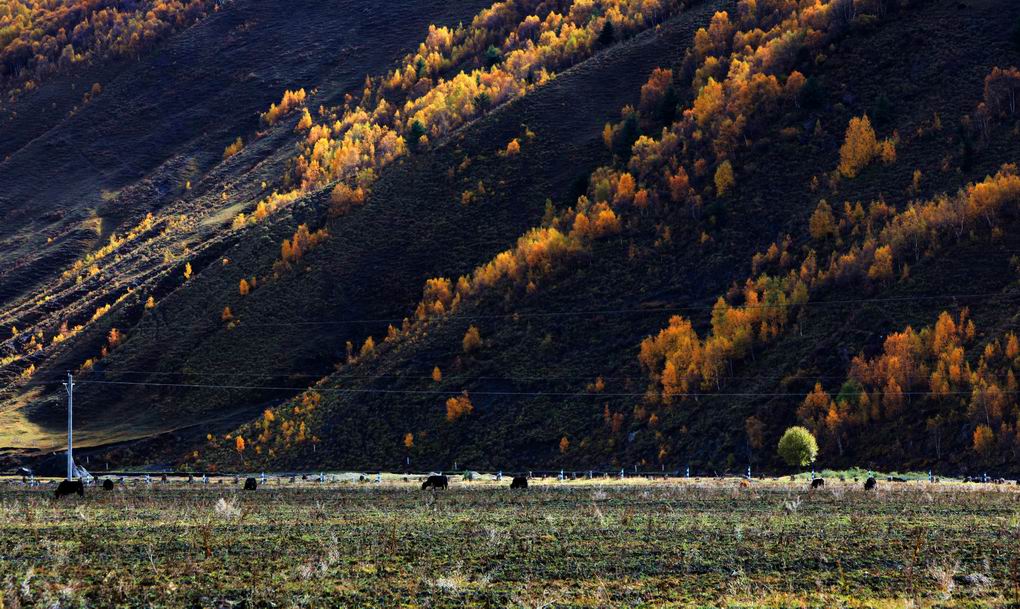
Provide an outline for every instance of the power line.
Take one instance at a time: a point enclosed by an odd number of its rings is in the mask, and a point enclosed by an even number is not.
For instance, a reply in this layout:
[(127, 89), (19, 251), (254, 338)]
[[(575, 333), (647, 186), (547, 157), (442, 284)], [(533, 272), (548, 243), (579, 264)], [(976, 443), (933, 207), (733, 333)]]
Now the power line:
[[(308, 388), (296, 387), (181, 383), (153, 383), (147, 382), (82, 380), (75, 383), (82, 384), (116, 385), (235, 390), (313, 391), (322, 393), (351, 394), (357, 393), (376, 394), (454, 396), (461, 395), (463, 391), (449, 390), (355, 389), (348, 389), (332, 387), (314, 387)], [(560, 392), (538, 391), (482, 391), (469, 391), (473, 395), (483, 396), (534, 397), (592, 397), (596, 398), (615, 397), (644, 397), (647, 392)], [(682, 398), (713, 397), (794, 397), (803, 398), (804, 392), (708, 392), (702, 393), (684, 392), (671, 394), (674, 397)], [(905, 396), (957, 395), (970, 396), (972, 391), (952, 391), (946, 392), (924, 391), (905, 391), (900, 393)], [(1001, 392), (1005, 394), (1020, 394), (1020, 390)], [(54, 383), (26, 383), (29, 384), (56, 384)]]
[[(468, 320), (567, 317), (614, 315), (670, 313), (689, 311), (711, 311), (716, 305), (692, 305), (673, 307), (646, 307), (568, 311), (522, 312), (491, 314), (462, 314), (452, 313), (433, 318), (427, 321), (453, 319)], [(809, 301), (805, 303), (761, 303), (754, 305), (733, 305), (733, 308), (748, 309), (783, 309), (793, 307), (811, 307), (853, 305), (872, 303), (912, 302), (984, 298), (989, 299), (1020, 299), (1020, 294), (1013, 295), (998, 292), (979, 294), (950, 294), (923, 296), (847, 299), (823, 301)], [(245, 323), (241, 314), (233, 320), (242, 328), (314, 326), (357, 324), (403, 323), (405, 318), (378, 318), (312, 321)], [(157, 329), (188, 328), (206, 328), (215, 327), (219, 322), (204, 324), (155, 324), (142, 322), (134, 328)]]
[[(233, 372), (189, 372), (108, 370), (104, 373), (115, 376), (123, 374), (138, 375), (167, 376), (222, 377), (240, 376), (262, 378), (290, 377), (297, 378), (320, 378), (364, 380), (383, 379), (414, 380), (431, 380), (433, 375), (424, 373), (414, 374), (344, 374), (326, 371), (320, 374), (291, 372), (263, 373), (243, 371)], [(594, 373), (592, 374), (532, 376), (484, 376), (465, 375), (465, 379), (509, 382), (582, 380), (593, 381), (598, 378), (608, 381), (649, 381), (649, 376), (617, 376)], [(800, 375), (791, 373), (783, 375), (726, 375), (726, 380), (779, 380), (795, 378), (839, 380), (845, 379), (847, 375)], [(443, 380), (457, 380), (458, 375), (443, 373)], [(33, 378), (34, 381), (56, 382), (56, 379), (43, 379)]]

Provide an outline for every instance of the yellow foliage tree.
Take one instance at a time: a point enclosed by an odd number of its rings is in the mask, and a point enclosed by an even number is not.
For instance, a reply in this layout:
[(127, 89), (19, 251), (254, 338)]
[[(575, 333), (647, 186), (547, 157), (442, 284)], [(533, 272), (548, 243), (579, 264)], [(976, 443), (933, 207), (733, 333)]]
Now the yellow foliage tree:
[(817, 241), (821, 241), (829, 237), (838, 235), (836, 224), (830, 205), (823, 199), (819, 203), (809, 220), (809, 231), (812, 238)]
[(893, 259), (891, 246), (885, 245), (878, 248), (875, 252), (874, 262), (868, 270), (868, 277), (873, 280), (878, 281), (884, 281), (890, 279), (893, 275), (893, 268), (892, 263)]
[(983, 424), (977, 426), (973, 434), (972, 442), (974, 450), (983, 457), (988, 457), (994, 449), (995, 439), (993, 430), (987, 425)]
[(470, 353), (475, 351), (480, 348), (482, 342), (481, 339), (479, 330), (476, 326), (471, 325), (465, 334), (462, 343), (463, 349), (465, 353)]
[(365, 340), (360, 350), (359, 355), (360, 358), (364, 358), (373, 354), (375, 350), (375, 346), (374, 339), (370, 336), (365, 339)]
[[(244, 143), (240, 136), (235, 141), (226, 147), (223, 154), (223, 159), (225, 160), (235, 155), (239, 152), (244, 148)], [(187, 184), (190, 185), (190, 182)]]
[(852, 118), (846, 131), (844, 143), (840, 149), (840, 155), (839, 172), (844, 176), (850, 178), (856, 177), (875, 157), (879, 150), (879, 146), (875, 132), (867, 115)]
[(896, 145), (895, 141), (891, 139), (886, 139), (879, 144), (880, 156), (884, 164), (891, 165), (895, 163), (897, 158)]
[(296, 126), (296, 131), (306, 131), (310, 129), (313, 125), (312, 118), (307, 108), (305, 108), (302, 113), (302, 116)]
[(363, 187), (359, 187), (353, 188), (342, 182), (338, 182), (331, 192), (329, 213), (334, 216), (341, 216), (346, 214), (354, 207), (364, 204), (366, 197), (366, 193)]
[(709, 77), (708, 81), (699, 93), (694, 103), (693, 109), (693, 113), (699, 127), (704, 127), (722, 110), (724, 102), (724, 94), (722, 84), (717, 82), (714, 78)]
[(726, 160), (718, 166), (714, 176), (714, 180), (717, 197), (724, 197), (735, 185), (735, 179), (732, 165), (730, 161)]

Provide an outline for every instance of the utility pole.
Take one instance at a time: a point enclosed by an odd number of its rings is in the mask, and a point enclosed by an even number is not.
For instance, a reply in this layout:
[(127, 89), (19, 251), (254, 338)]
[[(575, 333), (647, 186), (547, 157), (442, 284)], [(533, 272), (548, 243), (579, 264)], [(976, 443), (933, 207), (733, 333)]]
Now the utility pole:
[(73, 426), (72, 428), (73, 396), (74, 383), (72, 374), (69, 370), (67, 374), (68, 380), (64, 385), (68, 397), (67, 406), (68, 417), (67, 421), (67, 480), (74, 480), (74, 464), (72, 450)]

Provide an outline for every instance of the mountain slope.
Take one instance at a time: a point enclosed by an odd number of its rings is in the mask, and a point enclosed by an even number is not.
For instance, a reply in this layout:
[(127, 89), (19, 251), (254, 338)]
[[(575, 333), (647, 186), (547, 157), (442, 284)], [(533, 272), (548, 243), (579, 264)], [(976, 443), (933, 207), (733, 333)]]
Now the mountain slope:
[[(221, 193), (230, 188), (235, 200), (260, 196), (264, 179), (274, 183), (291, 155), (289, 129), (276, 129), (255, 140), (242, 155), (223, 164), (222, 149), (238, 133), (253, 134), (260, 125), (258, 115), (288, 87), (329, 87), (320, 100), (325, 103), (359, 89), (367, 73), (384, 72), (433, 21), (453, 24), (470, 16), (487, 3), (431, 4), (393, 3), (386, 14), (355, 4), (233, 2), (197, 25), (174, 36), (136, 62), (91, 65), (79, 79), (103, 81), (104, 92), (74, 114), (9, 151), (0, 174), (4, 271), (0, 282), (5, 326), (20, 328), (89, 319), (95, 309), (168, 272), (153, 260), (167, 247), (178, 253), (223, 239), (217, 226), (203, 225), (184, 242), (172, 235), (150, 251), (127, 259), (132, 242), (117, 251), (118, 265), (77, 286), (66, 272), (72, 263), (145, 222), (146, 213), (156, 214), (155, 232), (185, 216), (201, 217), (224, 208)], [(44, 83), (38, 93), (18, 99), (19, 117), (41, 111), (71, 78), (56, 77)], [(76, 344), (71, 353), (57, 357), (56, 369), (75, 368), (98, 350), (89, 344)], [(19, 123), (4, 128), (16, 136), (24, 130)], [(379, 28), (389, 14), (394, 27)]]
[[(334, 181), (307, 179), (317, 131), (304, 135), (300, 111), (252, 136), (241, 121), (196, 144), (207, 164), (206, 173), (149, 224), (134, 213), (138, 228), (100, 262), (96, 279), (82, 265), (58, 288), (9, 302), (3, 323), (67, 320), (96, 318), (65, 342), (9, 366), (38, 362), (30, 380), (13, 382), (4, 422), (41, 450), (59, 445), (63, 398), (52, 383), (63, 368), (82, 369), (79, 399), (82, 443), (111, 463), (172, 462), (191, 468), (311, 467), (472, 468), (622, 467), (715, 470), (782, 467), (771, 448), (788, 425), (807, 424), (819, 435), (824, 465), (1014, 469), (1014, 401), (980, 421), (970, 385), (952, 403), (930, 395), (927, 366), (898, 404), (884, 371), (866, 379), (853, 356), (876, 362), (892, 333), (934, 325), (941, 311), (967, 308), (977, 328), (963, 355), (976, 372), (988, 341), (1004, 343), (1014, 318), (1015, 268), (1015, 115), (1006, 101), (1020, 79), (994, 69), (1020, 64), (1012, 39), (1018, 8), (1006, 1), (835, 2), (693, 2), (634, 38), (620, 41), (610, 32), (572, 67), (492, 109), (475, 99), (466, 120), (444, 131), (381, 120), (409, 137), (406, 154), (372, 165), (371, 179), (325, 173), (367, 190), (367, 203), (338, 206)], [(385, 118), (385, 95), (399, 108), (405, 90), (367, 82), (361, 103), (343, 99), (366, 74), (286, 83), (284, 88), (320, 82), (312, 98), (343, 106), (319, 117), (348, 116), (355, 102)], [(237, 213), (300, 178), (313, 186), (293, 191), (266, 220), (237, 222)], [(847, 377), (865, 379), (871, 409), (846, 402)], [(478, 44), (465, 69), (500, 61), (499, 54)], [(427, 77), (428, 63), (403, 60), (425, 89), (445, 82)], [(803, 406), (816, 383), (829, 392), (817, 409)], [(223, 161), (222, 146), (244, 133), (242, 152)], [(215, 24), (223, 12), (188, 30), (187, 36)]]
[[(1016, 62), (1016, 52), (1009, 44), (1011, 18), (995, 20), (996, 11), (1015, 11), (1000, 3), (933, 2), (905, 8), (877, 23), (862, 24), (826, 52), (824, 64), (796, 63), (823, 87), (819, 99), (782, 113), (734, 163), (738, 169), (736, 190), (698, 218), (684, 213), (639, 217), (618, 236), (594, 242), (590, 252), (567, 262), (534, 290), (504, 289), (473, 299), (383, 351), (335, 374), (296, 407), (314, 412), (281, 415), (321, 442), (297, 442), (280, 425), (281, 411), (238, 432), (274, 451), (269, 462), (340, 464), (353, 467), (400, 466), (408, 456), (420, 467), (516, 467), (655, 466), (727, 469), (749, 461), (777, 467), (770, 448), (787, 425), (796, 423), (799, 406), (816, 381), (844, 378), (850, 358), (860, 350), (873, 351), (890, 331), (933, 323), (940, 309), (969, 305), (981, 328), (1009, 323), (1011, 290), (1012, 222), (1007, 214), (998, 237), (976, 232), (972, 241), (938, 249), (911, 263), (907, 280), (838, 283), (814, 292), (788, 331), (731, 366), (719, 387), (698, 388), (699, 395), (666, 405), (654, 396), (656, 383), (638, 361), (639, 343), (678, 313), (691, 318), (700, 333), (707, 334), (714, 301), (759, 272), (752, 271), (752, 255), (793, 234), (792, 254), (812, 244), (807, 225), (821, 198), (833, 203), (880, 200), (902, 211), (911, 199), (948, 193), (997, 171), (1001, 163), (1015, 158), (1017, 147), (1008, 127), (999, 127), (977, 142), (969, 130), (991, 68)], [(920, 413), (876, 426), (839, 452), (833, 439), (822, 438), (825, 463), (842, 465), (970, 467), (977, 463), (969, 443), (973, 424), (961, 421), (959, 431), (944, 438), (940, 456), (930, 445)], [(838, 164), (843, 132), (851, 117), (876, 113), (881, 134), (900, 133), (895, 163), (868, 168), (858, 177), (824, 185)], [(208, 447), (212, 461), (238, 467), (238, 455), (220, 439)], [(447, 417), (446, 401), (465, 390), (474, 409), (467, 416)], [(467, 354), (461, 343), (471, 325), (478, 327), (482, 348)], [(745, 423), (751, 416), (761, 422), (754, 439), (748, 437)], [(907, 45), (925, 53), (889, 55), (888, 49)], [(983, 462), (1001, 468), (1009, 450)], [(912, 187), (915, 168), (921, 172), (920, 189)], [(439, 383), (430, 377), (435, 366), (442, 372)], [(266, 459), (248, 449), (244, 459)], [(664, 223), (674, 229), (668, 239), (663, 236)], [(824, 247), (844, 252), (849, 244)], [(991, 20), (1003, 25), (989, 32)]]
[[(218, 234), (229, 215), (214, 213), (199, 222), (189, 263), (196, 275), (185, 282), (182, 263), (162, 268), (130, 263), (134, 280), (121, 285), (143, 286), (67, 345), (47, 355), (46, 370), (75, 369), (102, 349), (111, 327), (123, 331), (127, 339), (95, 369), (94, 380), (166, 382), (165, 375), (196, 371), (221, 370), (225, 378), (245, 378), (248, 371), (284, 380), (284, 385), (302, 388), (342, 357), (345, 339), (363, 339), (365, 329), (357, 326), (322, 328), (315, 321), (334, 318), (338, 311), (374, 319), (397, 315), (417, 300), (422, 280), (452, 267), (471, 268), (541, 216), (546, 196), (571, 192), (577, 179), (606, 157), (600, 144), (602, 122), (613, 118), (624, 103), (633, 100), (643, 72), (629, 74), (629, 87), (605, 88), (603, 79), (631, 63), (650, 70), (658, 53), (675, 53), (710, 13), (702, 8), (684, 25), (670, 24), (663, 35), (646, 36), (614, 46), (505, 108), (498, 108), (436, 148), (408, 158), (381, 175), (367, 206), (329, 223), (330, 240), (306, 257), (312, 272), (291, 271), (274, 280), (265, 280), (279, 254), (279, 245), (302, 221), (316, 226), (327, 206), (329, 193), (323, 190), (300, 198), (287, 211), (245, 230), (242, 239)], [(158, 396), (140, 386), (90, 387), (84, 379), (80, 391), (83, 444), (149, 435), (180, 426), (182, 414), (205, 427), (237, 412), (252, 414), (280, 396), (280, 391), (213, 392), (178, 388), (157, 389)], [(294, 125), (292, 119), (250, 144), (192, 186), (199, 193), (176, 209), (200, 213), (215, 206), (221, 185), (232, 183), (229, 203), (259, 198), (259, 181), (279, 176), (290, 147), (284, 144)], [(59, 395), (51, 395), (16, 413), (28, 417), (44, 439), (47, 427), (58, 433)], [(455, 245), (465, 226), (477, 225), (491, 248), (469, 252), (478, 242), (453, 247), (438, 257), (435, 241), (417, 239), (423, 232)], [(538, 143), (525, 142), (521, 155), (509, 163), (494, 153), (524, 131), (529, 124)], [(460, 204), (464, 183), (474, 186), (484, 177), (494, 198), (474, 207)], [(564, 124), (558, 116), (579, 91), (590, 100), (582, 106), (593, 115), (577, 114)], [(435, 179), (463, 163), (466, 155), (474, 159), (458, 184)], [(262, 277), (258, 288), (242, 300), (237, 292), (240, 278)], [(232, 306), (239, 324), (234, 330), (220, 320), (224, 306)], [(556, 161), (566, 156), (584, 165), (566, 175)], [(133, 254), (124, 247), (117, 252), (151, 260), (159, 251), (145, 245), (147, 253)], [(86, 318), (100, 301), (73, 304)], [(234, 183), (233, 166), (244, 162), (245, 180)], [(150, 311), (142, 306), (150, 294), (158, 304)], [(122, 291), (108, 288), (109, 298), (120, 298)], [(53, 376), (40, 369), (36, 382)], [(103, 263), (105, 275), (121, 273)], [(150, 405), (143, 410), (136, 405), (143, 398)], [(297, 328), (280, 325), (293, 321), (300, 322)], [(289, 381), (289, 372), (305, 375)]]

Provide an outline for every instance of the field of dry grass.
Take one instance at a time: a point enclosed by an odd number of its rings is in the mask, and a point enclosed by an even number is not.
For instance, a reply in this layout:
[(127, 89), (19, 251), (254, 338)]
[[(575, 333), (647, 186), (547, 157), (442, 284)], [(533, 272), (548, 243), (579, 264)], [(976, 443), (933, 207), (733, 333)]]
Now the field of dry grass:
[(864, 492), (859, 483), (830, 479), (823, 490), (810, 492), (802, 479), (755, 481), (744, 487), (739, 480), (539, 480), (527, 491), (512, 493), (504, 482), (453, 480), (448, 492), (421, 491), (416, 480), (388, 474), (380, 485), (347, 474), (329, 482), (279, 480), (247, 493), (230, 478), (209, 482), (127, 482), (108, 492), (93, 487), (83, 499), (52, 500), (52, 485), (29, 488), (14, 480), (0, 481), (0, 593), (6, 607), (158, 606), (247, 607), (346, 606), (373, 607), (990, 607), (1017, 606), (1020, 589), (1020, 486), (880, 482), (877, 492)]

